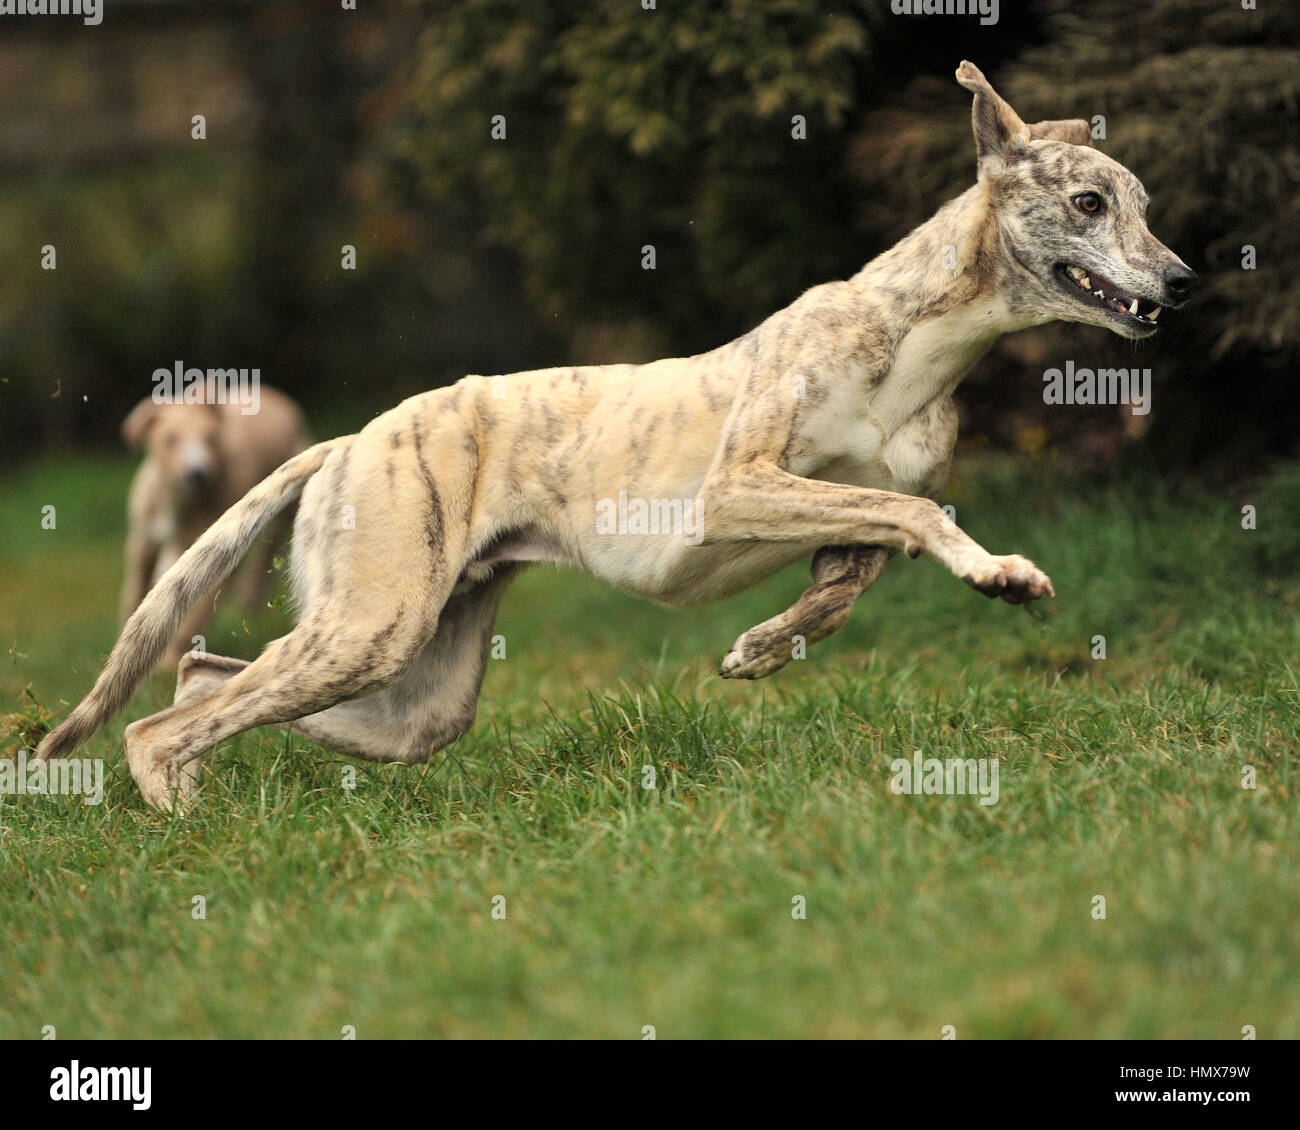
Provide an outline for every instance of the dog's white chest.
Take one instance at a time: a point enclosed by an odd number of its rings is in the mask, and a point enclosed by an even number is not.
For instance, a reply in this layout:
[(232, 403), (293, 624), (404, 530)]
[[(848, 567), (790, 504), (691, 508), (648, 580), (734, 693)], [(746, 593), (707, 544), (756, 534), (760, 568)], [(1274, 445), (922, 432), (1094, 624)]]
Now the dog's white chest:
[(178, 536), (178, 525), (176, 515), (173, 509), (169, 507), (159, 507), (150, 517), (147, 527), (147, 537), (152, 544), (159, 545), (170, 543)]
[(957, 414), (951, 397), (959, 382), (1002, 330), (1006, 312), (996, 303), (962, 306), (914, 327), (901, 341), (886, 373), (868, 393), (859, 380), (839, 381), (808, 423), (817, 443), (813, 454), (791, 470), (818, 479), (905, 493), (925, 493), (943, 483), (957, 437)]
[(993, 300), (956, 307), (916, 326), (901, 340), (889, 369), (870, 400), (869, 409), (891, 437), (925, 410), (936, 399), (950, 397), (963, 377), (1006, 328), (1007, 312), (1002, 303)]
[(855, 420), (856, 427), (842, 421), (837, 454), (815, 468), (809, 476), (816, 479), (875, 489), (889, 490), (907, 494), (926, 494), (945, 480), (957, 436), (957, 414), (951, 396), (942, 396), (935, 399), (893, 431), (887, 433), (877, 419)]

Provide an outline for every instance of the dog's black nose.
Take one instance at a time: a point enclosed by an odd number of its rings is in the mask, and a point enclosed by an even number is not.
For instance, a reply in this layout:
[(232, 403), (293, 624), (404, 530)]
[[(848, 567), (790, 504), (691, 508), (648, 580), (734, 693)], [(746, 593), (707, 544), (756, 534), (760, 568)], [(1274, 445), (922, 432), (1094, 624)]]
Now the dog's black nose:
[(1174, 264), (1166, 268), (1163, 278), (1168, 292), (1176, 300), (1180, 302), (1188, 298), (1196, 288), (1199, 282), (1198, 276), (1188, 268), (1180, 264)]
[(197, 487), (206, 486), (210, 481), (210, 476), (209, 472), (201, 468), (190, 468), (186, 474), (186, 479), (190, 485)]

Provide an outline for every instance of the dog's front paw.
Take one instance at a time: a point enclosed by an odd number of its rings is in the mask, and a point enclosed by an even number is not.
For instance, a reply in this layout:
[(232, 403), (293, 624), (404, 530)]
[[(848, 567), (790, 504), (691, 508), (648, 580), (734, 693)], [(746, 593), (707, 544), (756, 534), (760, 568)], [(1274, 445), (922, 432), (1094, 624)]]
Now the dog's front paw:
[(774, 646), (774, 641), (751, 638), (753, 632), (747, 632), (740, 637), (722, 660), (718, 673), (722, 678), (755, 680), (771, 675), (786, 665), (792, 657), (792, 643), (788, 640)]
[(989, 597), (1000, 597), (1012, 604), (1025, 604), (1043, 596), (1056, 597), (1049, 577), (1021, 555), (989, 556), (962, 576), (964, 581)]

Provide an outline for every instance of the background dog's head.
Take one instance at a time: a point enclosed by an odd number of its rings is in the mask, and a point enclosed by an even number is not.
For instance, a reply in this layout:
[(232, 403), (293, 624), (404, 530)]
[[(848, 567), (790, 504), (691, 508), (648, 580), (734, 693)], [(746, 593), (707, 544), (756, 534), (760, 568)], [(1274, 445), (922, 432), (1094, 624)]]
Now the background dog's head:
[(167, 480), (179, 494), (197, 496), (210, 492), (218, 480), (222, 465), (221, 442), (221, 414), (214, 405), (158, 403), (146, 397), (129, 413), (122, 425), (123, 440), (133, 449), (147, 448), (148, 456), (158, 464)]
[(1146, 224), (1147, 193), (1132, 172), (1092, 147), (1088, 123), (1082, 120), (1046, 121), (1027, 126), (973, 64), (963, 61), (955, 74), (959, 83), (974, 93), (972, 116), (980, 180), (987, 188), (999, 226), (1009, 267), (1025, 278), (1026, 286), (1012, 290), (1011, 301), (1017, 312), (1044, 319), (1055, 318), (1104, 326), (1125, 337), (1139, 339), (1155, 333), (1161, 308), (1182, 306), (1198, 279), (1182, 260), (1152, 235)]

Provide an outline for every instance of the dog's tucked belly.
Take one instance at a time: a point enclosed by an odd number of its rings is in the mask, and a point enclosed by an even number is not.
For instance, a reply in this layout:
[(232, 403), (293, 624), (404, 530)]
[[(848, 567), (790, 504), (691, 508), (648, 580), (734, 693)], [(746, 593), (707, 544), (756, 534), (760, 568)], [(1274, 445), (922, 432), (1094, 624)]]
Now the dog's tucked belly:
[(569, 551), (558, 540), (532, 529), (510, 534), (483, 551), (461, 572), (459, 592), (490, 577), (495, 567), (507, 563), (533, 564), (546, 563), (582, 569), (621, 589), (673, 607), (701, 605), (733, 595), (816, 551), (817, 544), (759, 542), (702, 546), (684, 545), (681, 535), (617, 535), (605, 544), (585, 546), (581, 554)]
[(736, 594), (814, 552), (817, 546), (812, 544), (764, 542), (757, 541), (682, 547), (681, 539), (656, 539), (656, 545), (643, 544), (608, 548), (613, 552), (602, 552), (597, 560), (586, 563), (590, 571), (615, 586), (670, 606), (698, 606)]

